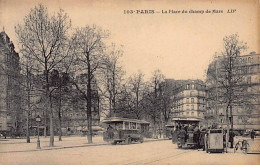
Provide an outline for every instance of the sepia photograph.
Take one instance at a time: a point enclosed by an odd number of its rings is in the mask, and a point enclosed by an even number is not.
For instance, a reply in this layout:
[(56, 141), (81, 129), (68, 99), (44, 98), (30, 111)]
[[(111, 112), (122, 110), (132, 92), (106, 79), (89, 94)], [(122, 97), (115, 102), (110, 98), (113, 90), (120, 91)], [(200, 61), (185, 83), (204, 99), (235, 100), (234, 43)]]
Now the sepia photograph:
[(0, 0), (0, 165), (148, 165), (260, 165), (260, 0), (106, 0)]

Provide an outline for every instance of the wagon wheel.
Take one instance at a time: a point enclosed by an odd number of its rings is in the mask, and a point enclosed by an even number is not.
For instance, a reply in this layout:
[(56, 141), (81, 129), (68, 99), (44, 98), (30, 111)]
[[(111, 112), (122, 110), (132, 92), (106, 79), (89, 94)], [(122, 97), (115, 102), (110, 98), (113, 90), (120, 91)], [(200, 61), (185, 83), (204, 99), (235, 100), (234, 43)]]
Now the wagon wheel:
[(248, 149), (249, 143), (248, 145), (247, 141), (243, 148), (243, 153), (246, 154), (248, 153)]

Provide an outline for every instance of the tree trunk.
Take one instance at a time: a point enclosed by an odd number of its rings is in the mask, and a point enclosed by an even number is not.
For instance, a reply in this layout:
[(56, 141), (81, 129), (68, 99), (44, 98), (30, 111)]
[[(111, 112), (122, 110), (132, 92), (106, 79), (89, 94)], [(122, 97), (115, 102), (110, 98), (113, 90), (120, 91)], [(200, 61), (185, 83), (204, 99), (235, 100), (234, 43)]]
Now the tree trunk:
[(226, 110), (226, 118), (227, 130), (226, 143), (227, 146), (229, 143), (229, 117), (228, 113), (229, 105), (227, 105)]
[(27, 143), (30, 143), (30, 138), (29, 127), (29, 123), (30, 107), (30, 77), (29, 79), (30, 75), (29, 74), (28, 63), (26, 68), (27, 84), (27, 102), (28, 100), (27, 105), (28, 110), (27, 113), (27, 118), (26, 127), (26, 131)]
[(27, 143), (30, 143), (30, 139), (29, 126), (29, 111), (27, 111), (27, 118), (26, 129), (27, 127), (26, 131)]
[(28, 102), (27, 105), (28, 109), (27, 114), (26, 129), (26, 131), (27, 143), (30, 143), (30, 139), (29, 126), (29, 121), (30, 107), (30, 99), (29, 88), (28, 90), (28, 96), (27, 94), (28, 98)]
[(54, 135), (53, 122), (53, 116), (51, 112), (49, 116), (50, 116), (50, 141), (49, 146), (52, 147), (54, 146)]
[(62, 94), (61, 96), (61, 80), (60, 78), (59, 89), (59, 105), (58, 114), (58, 118), (59, 124), (58, 122), (59, 126), (59, 141), (62, 141), (62, 131), (61, 126), (62, 128), (61, 123), (61, 100), (62, 102), (61, 98)]
[(44, 115), (44, 127), (45, 125), (44, 130), (44, 137), (47, 137), (47, 115), (45, 110)]
[(154, 124), (154, 131), (153, 129), (154, 133), (154, 138), (157, 139), (159, 137), (157, 137), (156, 124), (156, 120), (154, 116), (153, 120)]
[(89, 53), (87, 53), (87, 57), (88, 71), (87, 77), (88, 81), (87, 88), (87, 119), (88, 125), (87, 123), (88, 129), (88, 131), (87, 135), (88, 143), (92, 143), (92, 114), (91, 109), (92, 103), (91, 82), (92, 75), (91, 72), (90, 62)]
[(50, 110), (49, 114), (50, 120), (50, 141), (49, 146), (52, 147), (54, 146), (54, 134), (53, 121), (53, 117), (52, 108), (51, 95), (50, 97), (50, 103), (49, 101), (50, 105)]

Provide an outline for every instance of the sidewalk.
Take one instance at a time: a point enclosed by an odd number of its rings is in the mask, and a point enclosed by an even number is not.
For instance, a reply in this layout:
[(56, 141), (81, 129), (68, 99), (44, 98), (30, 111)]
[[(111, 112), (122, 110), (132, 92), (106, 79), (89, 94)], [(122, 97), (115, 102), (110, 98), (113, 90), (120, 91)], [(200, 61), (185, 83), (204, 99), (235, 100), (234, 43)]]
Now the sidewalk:
[[(40, 137), (40, 143), (41, 149), (36, 149), (37, 145), (37, 138), (35, 137), (31, 137), (30, 139), (30, 143), (26, 143), (26, 139), (0, 139), (0, 153), (22, 152), (28, 152), (35, 151), (48, 150), (63, 149), (68, 148), (85, 147), (89, 146), (106, 145), (111, 145), (111, 143), (103, 141), (103, 137), (101, 136), (97, 136), (93, 137), (93, 143), (88, 145), (87, 141), (87, 137), (77, 136), (64, 136), (63, 138), (62, 136), (62, 141), (58, 141), (58, 137), (54, 137), (54, 147), (50, 147), (49, 144), (49, 137)], [(157, 141), (166, 140), (164, 139), (154, 139), (146, 138), (148, 139), (144, 139), (144, 143), (146, 142)]]

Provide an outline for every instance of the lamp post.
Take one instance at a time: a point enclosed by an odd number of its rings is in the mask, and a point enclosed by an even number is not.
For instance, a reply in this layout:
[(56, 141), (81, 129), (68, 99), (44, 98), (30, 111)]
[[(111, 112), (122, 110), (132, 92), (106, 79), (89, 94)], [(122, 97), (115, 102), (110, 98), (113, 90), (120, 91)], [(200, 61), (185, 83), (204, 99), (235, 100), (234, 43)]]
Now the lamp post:
[(220, 116), (221, 123), (221, 127), (223, 130), (223, 121), (224, 115), (222, 113), (218, 116)]
[(41, 119), (39, 115), (36, 117), (37, 127), (38, 136), (37, 141), (37, 149), (41, 149), (40, 145), (39, 132), (39, 124), (41, 121)]

